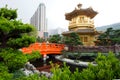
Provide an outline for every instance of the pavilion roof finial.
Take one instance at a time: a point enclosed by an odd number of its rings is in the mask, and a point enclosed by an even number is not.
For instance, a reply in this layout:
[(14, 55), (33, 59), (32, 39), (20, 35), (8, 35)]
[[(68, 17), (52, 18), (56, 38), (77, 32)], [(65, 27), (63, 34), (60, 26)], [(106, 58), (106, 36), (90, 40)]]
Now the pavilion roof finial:
[(80, 2), (77, 6), (79, 10), (80, 8), (81, 10), (82, 5)]

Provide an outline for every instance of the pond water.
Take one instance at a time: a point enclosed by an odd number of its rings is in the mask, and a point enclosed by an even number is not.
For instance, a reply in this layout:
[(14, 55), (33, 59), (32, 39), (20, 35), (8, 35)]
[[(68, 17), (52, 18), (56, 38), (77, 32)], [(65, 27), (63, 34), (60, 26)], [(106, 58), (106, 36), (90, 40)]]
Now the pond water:
[[(32, 64), (36, 67), (41, 67), (50, 65), (50, 60), (53, 64), (57, 63), (61, 63), (61, 68), (63, 65), (62, 66), (63, 62), (56, 59), (55, 60), (55, 55), (49, 55), (49, 57), (46, 61), (46, 62), (45, 64), (42, 58), (38, 59), (34, 60), (36, 61), (31, 61)], [(78, 70), (81, 71), (85, 68), (86, 68), (88, 67), (74, 65), (72, 64), (66, 63), (66, 65), (70, 67), (70, 71), (74, 72), (76, 69), (76, 68), (80, 69)], [(87, 57), (86, 56), (86, 58), (87, 58)]]
[(46, 59), (46, 63), (45, 64), (42, 58), (41, 58), (34, 60), (36, 61), (31, 61), (32, 64), (36, 67), (41, 67), (46, 65), (50, 65), (50, 62), (55, 63), (59, 61), (55, 59), (54, 55), (49, 55), (47, 56), (50, 58)]

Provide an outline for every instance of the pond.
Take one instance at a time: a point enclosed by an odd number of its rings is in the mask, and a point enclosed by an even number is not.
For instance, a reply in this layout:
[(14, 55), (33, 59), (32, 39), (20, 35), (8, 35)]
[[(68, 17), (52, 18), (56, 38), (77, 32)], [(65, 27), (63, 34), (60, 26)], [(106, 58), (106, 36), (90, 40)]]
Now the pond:
[[(46, 61), (46, 62), (45, 64), (42, 58), (38, 59), (34, 60), (36, 61), (31, 61), (31, 62), (36, 68), (41, 67), (50, 66), (50, 61), (54, 64), (56, 64), (56, 63), (60, 64), (61, 68), (63, 65), (63, 61), (61, 61), (55, 58), (55, 56), (58, 56), (56, 55), (48, 55), (49, 57)], [(85, 68), (88, 68), (85, 66), (81, 66), (75, 65), (68, 63), (65, 64), (70, 67), (70, 71), (74, 72), (76, 69), (76, 68), (80, 69), (78, 70), (81, 71)], [(86, 58), (82, 58), (84, 59), (81, 58), (83, 60), (87, 58), (88, 60), (87, 56)], [(48, 67), (50, 68), (52, 67)]]

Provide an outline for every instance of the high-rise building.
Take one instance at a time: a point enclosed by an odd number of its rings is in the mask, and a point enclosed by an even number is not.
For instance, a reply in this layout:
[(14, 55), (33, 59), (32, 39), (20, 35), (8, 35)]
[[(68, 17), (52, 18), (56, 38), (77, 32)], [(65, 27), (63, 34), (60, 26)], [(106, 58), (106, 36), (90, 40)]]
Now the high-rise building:
[[(30, 20), (30, 23), (35, 26), (38, 31), (38, 36), (43, 38), (47, 38), (48, 33), (47, 30), (47, 26), (46, 13), (46, 8), (44, 3), (40, 3), (37, 9), (33, 15)], [(40, 34), (40, 35), (39, 36), (39, 34)], [(43, 35), (42, 36), (42, 34), (43, 34)], [(44, 36), (44, 34), (45, 34), (45, 35)]]

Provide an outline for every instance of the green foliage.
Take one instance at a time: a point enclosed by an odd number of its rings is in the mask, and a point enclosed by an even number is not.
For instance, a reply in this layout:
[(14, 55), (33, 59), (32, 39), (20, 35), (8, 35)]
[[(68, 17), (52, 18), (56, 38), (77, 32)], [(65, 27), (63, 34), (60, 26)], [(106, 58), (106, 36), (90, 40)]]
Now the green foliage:
[(80, 70), (79, 72), (78, 68), (76, 68), (76, 72), (75, 70), (73, 74), (71, 74), (72, 79), (70, 80), (82, 80), (80, 79), (81, 75), (80, 77)]
[(34, 75), (27, 76), (23, 76), (19, 78), (13, 79), (16, 80), (44, 80), (46, 79), (41, 79), (38, 74), (34, 74)]
[[(36, 40), (35, 36), (34, 34), (36, 33), (35, 29), (36, 28), (29, 24), (23, 24), (21, 21), (17, 20), (16, 21), (17, 15), (17, 14), (16, 10), (10, 9), (7, 8), (7, 6), (4, 8), (0, 8), (0, 80), (12, 80), (13, 76), (13, 74), (12, 73), (17, 70), (18, 70), (24, 66), (24, 64), (30, 60), (36, 60), (34, 59), (39, 58), (41, 57), (39, 53), (37, 52), (33, 52), (33, 54), (29, 55), (28, 54), (24, 55), (23, 54), (22, 52), (17, 49), (19, 49), (23, 47), (28, 46), (30, 44), (35, 42)], [(26, 77), (22, 79), (25, 80), (30, 80), (31, 77), (31, 80), (35, 79), (33, 78), (36, 78), (36, 80), (39, 80), (35, 77), (37, 76), (31, 76), (27, 79)], [(19, 80), (21, 80), (20, 78)]]
[(39, 37), (36, 39), (38, 40), (36, 41), (41, 43), (45, 41), (45, 39)]
[(13, 74), (13, 80), (23, 77), (25, 77), (26, 76), (23, 71), (20, 70), (16, 70)]
[(11, 38), (9, 39), (7, 43), (8, 47), (11, 47), (15, 49), (17, 48), (18, 49), (24, 46), (29, 46), (29, 44), (35, 42), (35, 37), (32, 37), (27, 35), (23, 35), (23, 36), (20, 37), (22, 38), (15, 38), (17, 39)]
[(120, 44), (120, 35), (119, 37), (120, 33), (120, 32), (119, 28), (118, 30), (113, 30), (112, 28), (108, 28), (105, 32), (98, 37), (98, 41), (100, 42), (97, 42), (97, 45), (109, 45), (107, 46), (111, 45)]
[(7, 71), (8, 71), (8, 67), (6, 66), (5, 65), (2, 61), (0, 64), (0, 72)]
[(40, 52), (33, 52), (33, 53), (29, 55), (30, 54), (22, 55), (24, 54), (20, 51), (11, 49), (5, 49), (0, 52), (0, 56), (3, 58), (3, 62), (8, 68), (10, 72), (14, 72), (14, 71), (19, 69), (25, 66), (23, 65), (30, 60), (34, 60), (41, 57), (42, 56), (38, 53)]
[(72, 33), (68, 36), (65, 36), (64, 39), (64, 43), (68, 45), (76, 46), (77, 45), (82, 45), (82, 41), (81, 43), (80, 38), (78, 34), (76, 33)]
[[(36, 37), (35, 39), (36, 36), (33, 36), (33, 32), (34, 34), (37, 33), (36, 31), (35, 33), (35, 27), (32, 27), (34, 26), (28, 24), (24, 24), (20, 21), (19, 20), (15, 20), (15, 16), (14, 19), (11, 15), (12, 15), (14, 16), (15, 14), (11, 12), (9, 11), (14, 11), (13, 12), (16, 10), (8, 9), (6, 6), (5, 8), (1, 8), (0, 11), (0, 38), (1, 36), (0, 41), (0, 47), (2, 48), (6, 48), (8, 47), (18, 49), (24, 46), (28, 46), (31, 42), (32, 43), (36, 41)], [(8, 13), (10, 12), (10, 15), (9, 15), (6, 13)]]
[(8, 68), (5, 64), (1, 62), (0, 65), (0, 80), (11, 80), (13, 75), (11, 74), (13, 73), (8, 73)]
[(10, 23), (10, 21), (5, 18), (1, 18), (0, 16), (0, 32), (1, 30), (0, 35), (3, 34), (8, 34), (13, 28), (14, 30), (14, 27), (12, 23)]
[(41, 77), (40, 75), (40, 80), (50, 80), (50, 79), (43, 75)]
[(8, 71), (3, 71), (5, 72), (0, 72), (0, 80), (12, 80), (12, 74), (7, 72)]
[(33, 30), (34, 30), (33, 26), (26, 24), (24, 24), (19, 21), (10, 21), (6, 19), (0, 19), (0, 32), (1, 30), (0, 35), (1, 39), (0, 40), (0, 44), (1, 42), (0, 47), (6, 48), (4, 47), (18, 48), (16, 49), (23, 47), (23, 46), (27, 46), (31, 43), (35, 42), (35, 37), (31, 36), (28, 35), (30, 34), (26, 34), (32, 31)]
[[(89, 69), (84, 69), (80, 74), (80, 75), (79, 79), (82, 80), (96, 80), (95, 77), (95, 75), (93, 71)], [(98, 78), (97, 80), (99, 80)], [(102, 79), (101, 78), (101, 80), (102, 80)]]
[(14, 71), (19, 69), (23, 67), (24, 64), (28, 61), (27, 57), (22, 54), (22, 52), (16, 50), (10, 49), (5, 49), (0, 52), (0, 56), (3, 58), (3, 62), (8, 68), (10, 72), (14, 72)]
[(26, 54), (26, 56), (29, 61), (33, 61), (39, 58), (41, 58), (41, 55), (39, 51), (33, 51), (32, 54)]
[[(58, 66), (60, 65), (55, 65), (51, 63), (52, 68), (51, 69), (52, 74), (53, 72), (53, 76), (52, 76), (49, 78), (48, 78), (44, 76), (40, 76), (40, 80), (75, 80), (74, 77), (76, 76), (73, 76), (71, 71), (70, 71), (68, 66), (64, 63), (63, 67)], [(77, 78), (76, 77), (76, 79), (77, 79)], [(39, 80), (39, 79), (38, 78), (38, 80)]]
[(58, 34), (50, 36), (51, 37), (47, 40), (51, 43), (60, 43), (61, 41), (61, 36)]
[(14, 19), (18, 18), (17, 17), (17, 10), (15, 9), (16, 10), (10, 9), (8, 9), (6, 4), (6, 7), (0, 9), (0, 16), (5, 18), (9, 20)]
[(47, 40), (51, 43), (60, 43), (61, 41), (61, 37), (58, 33), (57, 35), (55, 35), (49, 36), (51, 37)]
[(97, 66), (89, 65), (89, 67), (81, 72), (81, 74), (80, 74), (82, 78), (82, 80), (110, 80), (120, 78), (120, 68), (119, 70), (120, 65), (120, 61), (116, 58), (114, 54), (110, 52), (108, 56), (105, 56), (101, 54), (99, 54), (96, 60), (97, 64)]
[(115, 38), (112, 39), (113, 44), (120, 44), (120, 37), (117, 37)]
[[(0, 55), (3, 59), (3, 60), (0, 65), (0, 76), (1, 74), (0, 80), (2, 80), (3, 77), (3, 80), (12, 80), (9, 78), (12, 78), (12, 74), (8, 72), (16, 72), (14, 71), (21, 69), (19, 68), (23, 68), (25, 63), (31, 60), (34, 60), (41, 57), (40, 53), (38, 52), (34, 52), (31, 54), (30, 55), (28, 54), (22, 55), (24, 54), (20, 51), (11, 49), (5, 49), (1, 51), (0, 54)], [(21, 76), (24, 77), (24, 75), (22, 76), (22, 74), (18, 75), (17, 76), (17, 72), (15, 76), (14, 74), (15, 78), (16, 76), (20, 77)], [(5, 78), (8, 77), (8, 79)]]
[[(66, 66), (65, 62), (64, 65), (61, 69), (59, 65), (53, 66), (55, 65), (52, 65), (52, 69), (51, 70), (53, 74), (53, 76), (49, 79), (52, 80), (72, 80), (71, 73), (72, 75), (71, 71), (70, 71), (68, 66)], [(73, 80), (74, 80), (74, 79), (73, 78)]]
[(69, 68), (69, 66), (66, 66), (65, 62), (63, 67), (61, 67), (58, 65), (56, 65), (56, 66), (52, 64), (52, 68), (51, 70), (53, 74), (53, 76), (49, 79), (48, 79), (44, 76), (42, 76), (41, 80), (106, 80), (119, 79), (120, 77), (120, 71), (119, 66), (120, 68), (120, 62), (112, 52), (111, 52), (107, 55), (109, 56), (102, 55), (104, 54), (99, 53), (97, 58), (96, 61), (97, 65), (95, 66), (94, 66), (90, 64), (89, 64), (88, 68), (83, 70), (84, 71), (79, 72), (79, 71), (76, 67), (76, 71), (75, 71), (72, 73)]

